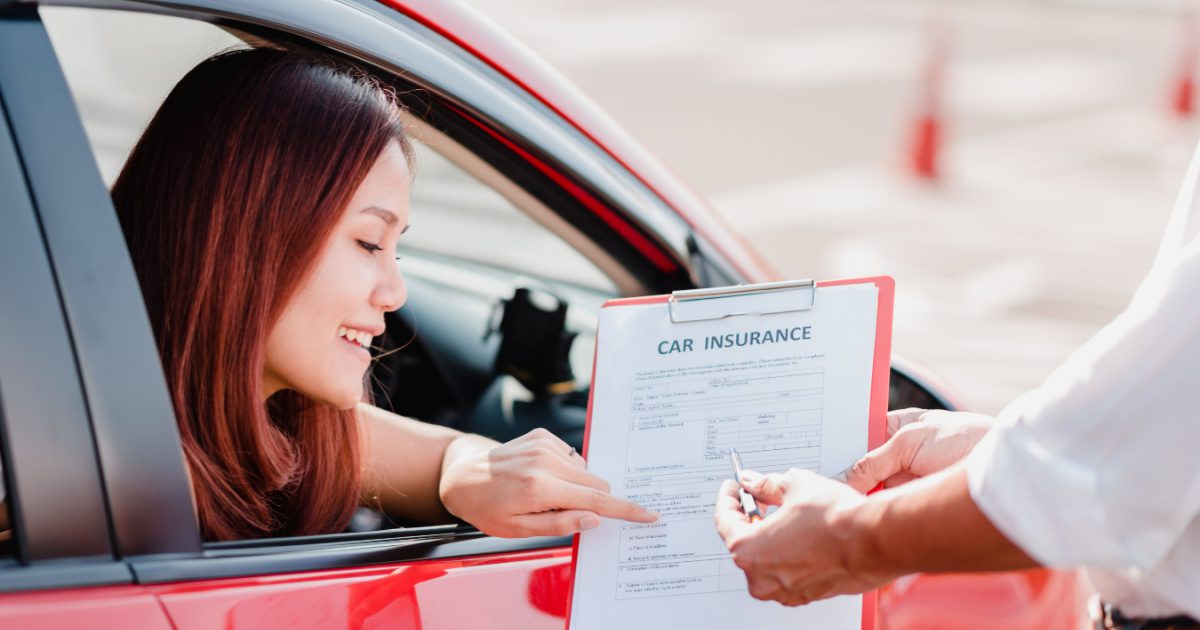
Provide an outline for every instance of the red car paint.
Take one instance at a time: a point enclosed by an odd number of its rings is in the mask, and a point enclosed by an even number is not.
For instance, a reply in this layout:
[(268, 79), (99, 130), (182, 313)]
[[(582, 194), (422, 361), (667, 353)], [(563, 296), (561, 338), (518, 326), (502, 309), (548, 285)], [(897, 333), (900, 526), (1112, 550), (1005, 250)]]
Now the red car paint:
[(562, 629), (565, 623), (565, 605), (570, 576), (570, 548), (497, 555), (479, 558), (407, 563), (401, 565), (302, 573), (258, 578), (227, 579), (150, 587), (160, 598), (177, 630), (281, 628), (299, 630), (324, 628), (475, 629), (493, 628)]
[(0, 628), (16, 630), (20, 629), (63, 630), (122, 628), (150, 630), (172, 630), (172, 626), (165, 613), (158, 598), (146, 588), (138, 586), (110, 586), (104, 587), (55, 590), (0, 595)]
[[(0, 595), (0, 628), (193, 630), (282, 628), (286, 630), (384, 628), (411, 630), (474, 629), (563, 629), (571, 568), (569, 548), (471, 558), (244, 578), (210, 580), (144, 587), (124, 586)], [(881, 630), (1030, 629), (1084, 627), (1076, 602), (1081, 595), (1071, 574), (1043, 570), (979, 576), (908, 576), (879, 591), (877, 629)]]

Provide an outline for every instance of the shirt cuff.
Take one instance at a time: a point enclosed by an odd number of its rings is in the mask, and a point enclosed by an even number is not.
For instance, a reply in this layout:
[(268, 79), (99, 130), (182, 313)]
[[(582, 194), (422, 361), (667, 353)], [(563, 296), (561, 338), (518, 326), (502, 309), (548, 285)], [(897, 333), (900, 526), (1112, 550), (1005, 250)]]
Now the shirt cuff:
[(1099, 493), (1099, 476), (1097, 471), (1048, 450), (1034, 440), (1022, 424), (1017, 423), (992, 429), (967, 457), (967, 475), (970, 494), (976, 505), (1003, 535), (1044, 566), (1073, 567), (1084, 565), (1121, 567), (1131, 564), (1119, 540), (1112, 533)]

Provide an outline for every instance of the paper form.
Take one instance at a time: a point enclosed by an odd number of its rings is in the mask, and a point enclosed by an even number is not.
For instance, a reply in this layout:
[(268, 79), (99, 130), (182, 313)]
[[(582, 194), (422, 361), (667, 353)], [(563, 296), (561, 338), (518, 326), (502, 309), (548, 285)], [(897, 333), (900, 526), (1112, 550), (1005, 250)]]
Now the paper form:
[(665, 303), (609, 307), (601, 310), (588, 447), (588, 469), (612, 484), (613, 492), (661, 513), (660, 521), (646, 525), (609, 520), (580, 536), (570, 623), (571, 630), (681, 627), (706, 628), (779, 621), (791, 628), (861, 628), (862, 596), (841, 597), (795, 609), (752, 599), (743, 574), (733, 563), (714, 526), (713, 507), (721, 480), (733, 477), (727, 450), (736, 446), (747, 469), (778, 473), (797, 466), (833, 476), (866, 452), (878, 290), (872, 283), (818, 288), (817, 308), (805, 311), (672, 324)]

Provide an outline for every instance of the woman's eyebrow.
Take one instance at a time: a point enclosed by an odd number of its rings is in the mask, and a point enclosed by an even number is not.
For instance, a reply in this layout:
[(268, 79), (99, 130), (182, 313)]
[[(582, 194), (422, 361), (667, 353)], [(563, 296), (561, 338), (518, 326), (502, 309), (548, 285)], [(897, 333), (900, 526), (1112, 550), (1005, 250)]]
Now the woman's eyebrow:
[(368, 213), (377, 216), (390, 226), (396, 224), (398, 221), (397, 215), (389, 210), (376, 206), (370, 206), (362, 210), (362, 213)]

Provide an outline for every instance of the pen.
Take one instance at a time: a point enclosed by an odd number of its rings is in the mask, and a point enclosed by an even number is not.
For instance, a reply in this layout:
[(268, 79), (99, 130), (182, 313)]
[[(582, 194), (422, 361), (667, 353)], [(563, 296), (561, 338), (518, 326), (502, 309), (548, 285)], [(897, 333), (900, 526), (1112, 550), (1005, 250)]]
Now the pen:
[(754, 498), (741, 485), (741, 480), (742, 466), (740, 458), (735, 448), (731, 447), (729, 450), (729, 455), (734, 471), (734, 476), (739, 485), (738, 492), (742, 509), (752, 523), (758, 522), (762, 520), (762, 515)]

